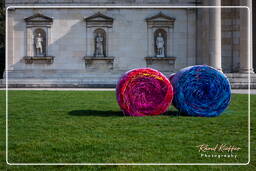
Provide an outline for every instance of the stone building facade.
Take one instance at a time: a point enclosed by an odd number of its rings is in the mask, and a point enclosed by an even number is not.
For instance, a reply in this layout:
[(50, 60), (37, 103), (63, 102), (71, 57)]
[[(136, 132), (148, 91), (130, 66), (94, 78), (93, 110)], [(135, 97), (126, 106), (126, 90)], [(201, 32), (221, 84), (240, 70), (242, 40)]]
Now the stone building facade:
[(252, 63), (252, 37), (248, 31), (247, 8), (202, 8), (202, 6), (247, 6), (252, 10), (252, 0), (160, 0), (156, 1), (136, 0), (100, 0), (96, 1), (84, 0), (22, 0), (18, 1), (12, 0), (6, 0), (8, 26), (8, 69), (5, 73), (9, 79), (9, 86), (16, 87), (114, 87), (121, 74), (133, 68), (148, 67), (155, 68), (168, 75), (182, 68), (193, 65), (202, 64), (210, 65), (224, 72), (229, 78), (234, 88), (247, 88), (248, 73), (251, 73), (253, 87), (255, 79)]

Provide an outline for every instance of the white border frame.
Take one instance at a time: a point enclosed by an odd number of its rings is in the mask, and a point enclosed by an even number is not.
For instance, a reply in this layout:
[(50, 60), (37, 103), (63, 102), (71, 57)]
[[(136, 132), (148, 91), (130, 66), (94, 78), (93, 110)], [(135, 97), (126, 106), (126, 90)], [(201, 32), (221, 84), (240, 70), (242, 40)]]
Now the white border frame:
[[(246, 163), (10, 163), (8, 160), (8, 10), (11, 9), (45, 9), (64, 8), (69, 9), (67, 8), (76, 9), (82, 9), (86, 8), (87, 9), (91, 8), (96, 9), (104, 9), (108, 8), (117, 9), (125, 9), (129, 8), (136, 9), (170, 9), (174, 8), (178, 9), (197, 8), (237, 8), (241, 9), (243, 8), (247, 8), (248, 12), (248, 54), (250, 58), (252, 58), (251, 49), (252, 49), (252, 45), (250, 42), (250, 38), (252, 34), (252, 29), (250, 29), (252, 25), (251, 20), (251, 11), (249, 7), (245, 6), (8, 6), (6, 9), (6, 38), (5, 36), (6, 42), (6, 63), (5, 61), (6, 67), (5, 73), (6, 75), (6, 163), (9, 165), (35, 165), (33, 166), (40, 165), (248, 165), (250, 162), (250, 80), (251, 76), (249, 71), (248, 76), (248, 162)], [(252, 66), (251, 64), (251, 60), (249, 60), (248, 66)]]

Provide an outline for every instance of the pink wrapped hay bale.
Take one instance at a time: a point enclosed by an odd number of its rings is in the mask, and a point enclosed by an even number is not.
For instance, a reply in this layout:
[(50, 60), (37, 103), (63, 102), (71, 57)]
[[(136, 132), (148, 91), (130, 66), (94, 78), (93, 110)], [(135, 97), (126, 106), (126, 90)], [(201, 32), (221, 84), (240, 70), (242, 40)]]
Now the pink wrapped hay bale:
[(117, 85), (116, 91), (116, 95), (118, 103), (120, 107), (124, 114), (132, 116), (139, 116), (158, 115), (166, 112), (173, 98), (173, 88), (169, 80), (163, 74), (156, 70), (148, 68), (143, 68), (139, 69), (134, 69), (127, 72), (121, 77)]

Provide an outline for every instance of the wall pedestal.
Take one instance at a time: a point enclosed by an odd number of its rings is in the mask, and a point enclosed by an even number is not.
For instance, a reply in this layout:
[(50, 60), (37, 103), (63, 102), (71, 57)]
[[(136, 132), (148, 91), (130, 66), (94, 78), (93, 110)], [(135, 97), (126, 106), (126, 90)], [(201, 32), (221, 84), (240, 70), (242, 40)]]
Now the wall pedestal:
[(106, 71), (113, 70), (114, 57), (98, 57), (90, 56), (86, 56), (85, 58), (84, 56), (85, 66), (87, 71)]

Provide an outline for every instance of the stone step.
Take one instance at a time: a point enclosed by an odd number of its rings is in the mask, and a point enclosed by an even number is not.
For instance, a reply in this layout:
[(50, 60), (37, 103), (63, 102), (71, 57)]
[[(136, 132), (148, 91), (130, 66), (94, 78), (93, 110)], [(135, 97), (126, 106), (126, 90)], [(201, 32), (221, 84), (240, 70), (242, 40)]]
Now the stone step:
[[(77, 88), (82, 87), (87, 88), (91, 87), (96, 88), (96, 87), (101, 88), (113, 88), (115, 87), (120, 76), (121, 75), (115, 74), (111, 75), (107, 74), (100, 74), (102, 75), (94, 74), (90, 74), (92, 75), (88, 75), (81, 77), (69, 77), (68, 78), (66, 74), (66, 77), (54, 78), (39, 78), (41, 79), (35, 78), (9, 78), (8, 83), (10, 88), (11, 87), (23, 87), (28, 88), (32, 87), (36, 88), (42, 88), (47, 87), (52, 88), (56, 87), (58, 88), (62, 87), (67, 88)], [(232, 88), (239, 89), (247, 89), (248, 87), (248, 76), (247, 74), (243, 74), (233, 73), (232, 74), (228, 73), (229, 74), (226, 74), (231, 84)], [(251, 81), (250, 88), (256, 89), (256, 74), (251, 74)], [(5, 79), (1, 79), (3, 80), (0, 80), (0, 87), (5, 87)]]

